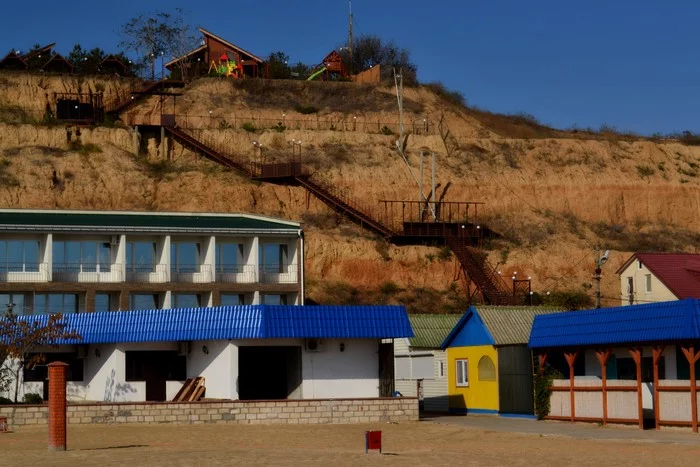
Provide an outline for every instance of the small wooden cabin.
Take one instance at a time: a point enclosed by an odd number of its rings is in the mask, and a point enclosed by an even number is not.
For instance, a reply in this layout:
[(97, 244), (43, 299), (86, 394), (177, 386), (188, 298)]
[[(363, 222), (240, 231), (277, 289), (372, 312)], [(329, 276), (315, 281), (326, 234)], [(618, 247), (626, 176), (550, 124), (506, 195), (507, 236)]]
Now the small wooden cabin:
[[(183, 56), (170, 61), (164, 66), (172, 73), (183, 79), (190, 79), (209, 74), (234, 77), (261, 77), (265, 76), (264, 60), (224, 39), (202, 28), (198, 28), (203, 36), (202, 45)], [(186, 76), (178, 76), (182, 74)]]
[(0, 62), (0, 70), (8, 70), (23, 71), (28, 69), (28, 64), (17, 52), (13, 50), (4, 57)]
[(60, 54), (54, 54), (40, 69), (45, 72), (56, 73), (73, 73), (73, 66), (70, 61), (69, 61)]
[[(324, 80), (331, 80), (346, 79), (350, 77), (350, 72), (349, 68), (345, 63), (341, 55), (336, 51), (334, 50), (328, 54), (320, 64), (315, 67), (310, 79), (312, 79), (319, 75)], [(317, 72), (322, 71), (322, 74)]]

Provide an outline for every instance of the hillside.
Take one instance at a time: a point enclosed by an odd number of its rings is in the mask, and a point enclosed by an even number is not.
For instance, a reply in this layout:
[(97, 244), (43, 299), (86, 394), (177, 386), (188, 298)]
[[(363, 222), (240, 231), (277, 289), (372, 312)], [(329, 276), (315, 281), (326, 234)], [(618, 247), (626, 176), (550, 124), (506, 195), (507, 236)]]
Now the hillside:
[[(671, 141), (660, 142), (568, 133), (455, 106), (426, 88), (404, 89), (405, 127), (414, 132), (407, 142), (413, 168), (417, 168), (420, 150), (435, 151), (438, 161), (437, 179), (447, 201), (481, 201), (479, 221), (503, 235), (488, 246), (491, 260), (507, 278), (514, 272), (532, 277), (534, 291), (583, 291), (592, 296), (593, 246), (598, 242), (614, 251), (604, 270), (603, 291), (607, 304), (619, 304), (619, 279), (613, 274), (633, 250), (698, 250), (700, 243), (700, 148)], [(253, 183), (175, 145), (167, 162), (159, 152), (157, 134), (141, 133), (141, 153), (136, 155), (133, 131), (124, 125), (81, 129), (80, 143), (68, 143), (65, 126), (43, 124), (36, 115), (51, 101), (51, 92), (77, 91), (77, 86), (123, 96), (135, 82), (9, 74), (0, 74), (0, 207), (19, 207), (254, 212), (303, 221), (308, 236), (307, 269), (309, 297), (320, 302), (359, 301), (403, 302), (416, 308), (453, 309), (463, 306), (458, 264), (447, 252), (435, 247), (391, 246), (337, 216), (301, 188)], [(302, 140), (302, 159), (319, 174), (376, 208), (379, 200), (417, 199), (417, 187), (394, 146), (398, 115), (394, 89), (346, 83), (231, 81), (205, 78), (188, 86), (181, 96), (164, 104), (165, 113), (175, 112), (179, 125), (200, 128), (196, 133), (254, 161), (259, 159), (252, 141), (261, 142), (266, 160), (284, 160), (292, 152), (291, 140)], [(160, 116), (159, 100), (153, 96), (121, 116), (125, 122), (148, 124)], [(436, 126), (441, 119), (452, 135), (449, 154)]]

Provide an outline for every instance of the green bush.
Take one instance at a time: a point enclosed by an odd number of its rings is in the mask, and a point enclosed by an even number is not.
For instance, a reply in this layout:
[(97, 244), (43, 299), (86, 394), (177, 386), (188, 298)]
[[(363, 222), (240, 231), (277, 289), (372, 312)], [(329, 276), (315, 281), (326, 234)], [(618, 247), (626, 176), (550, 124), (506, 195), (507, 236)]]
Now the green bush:
[(257, 131), (257, 129), (253, 123), (251, 122), (245, 122), (241, 125), (241, 129), (242, 129), (247, 132), (253, 133)]
[(636, 168), (638, 175), (642, 178), (649, 177), (655, 174), (655, 170), (653, 167), (645, 165), (637, 165)]
[(13, 401), (11, 399), (4, 397), (0, 397), (0, 405), (8, 405), (13, 404)]
[(30, 404), (35, 405), (42, 404), (43, 402), (43, 397), (40, 395), (36, 393), (28, 393), (24, 395), (23, 402), (25, 404)]
[(399, 286), (395, 283), (391, 281), (387, 281), (380, 285), (379, 289), (382, 294), (387, 295), (393, 295), (400, 291), (401, 290)]
[(393, 135), (394, 133), (392, 129), (387, 126), (385, 126), (381, 128), (380, 133), (383, 135)]
[(541, 374), (538, 370), (534, 377), (535, 405), (535, 414), (540, 421), (549, 415), (551, 407), (550, 402), (552, 392), (551, 388), (553, 379), (562, 379), (562, 374), (557, 370), (548, 366)]

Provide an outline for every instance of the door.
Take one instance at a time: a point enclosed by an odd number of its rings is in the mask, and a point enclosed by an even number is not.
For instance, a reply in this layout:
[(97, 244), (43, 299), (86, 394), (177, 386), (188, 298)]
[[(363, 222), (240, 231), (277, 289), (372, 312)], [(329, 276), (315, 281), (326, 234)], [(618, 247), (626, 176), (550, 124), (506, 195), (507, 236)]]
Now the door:
[(378, 363), (379, 365), (378, 371), (379, 383), (379, 397), (393, 397), (394, 391), (394, 348), (393, 343), (379, 343)]

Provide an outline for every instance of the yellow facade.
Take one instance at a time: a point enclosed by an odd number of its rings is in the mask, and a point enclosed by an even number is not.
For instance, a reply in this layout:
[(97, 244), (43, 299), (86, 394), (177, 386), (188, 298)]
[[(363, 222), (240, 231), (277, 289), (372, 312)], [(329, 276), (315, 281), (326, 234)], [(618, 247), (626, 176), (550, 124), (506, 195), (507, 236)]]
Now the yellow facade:
[[(448, 368), (448, 384), (449, 406), (451, 410), (460, 411), (492, 411), (497, 412), (499, 408), (498, 385), (498, 369), (497, 350), (491, 344), (481, 346), (457, 347), (447, 348)], [(479, 379), (478, 364), (483, 356), (489, 357), (495, 367), (495, 378), (485, 381)], [(457, 361), (467, 359), (468, 379), (468, 386), (457, 386)]]

